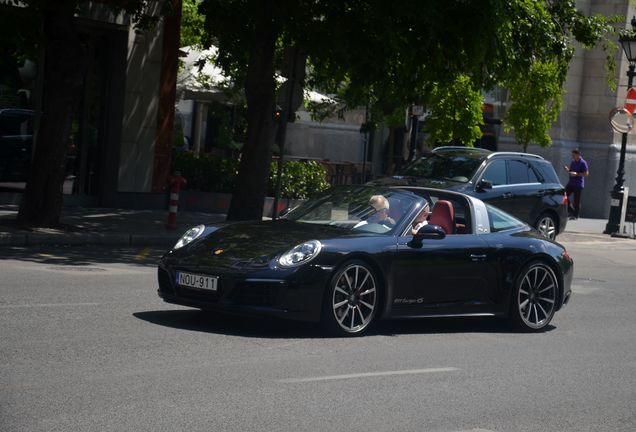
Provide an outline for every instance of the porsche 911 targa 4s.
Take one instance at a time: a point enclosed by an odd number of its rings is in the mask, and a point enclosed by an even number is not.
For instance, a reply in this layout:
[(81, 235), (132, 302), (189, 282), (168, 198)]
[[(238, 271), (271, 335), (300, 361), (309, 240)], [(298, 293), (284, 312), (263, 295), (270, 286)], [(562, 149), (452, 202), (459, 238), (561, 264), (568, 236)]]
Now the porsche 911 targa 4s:
[(167, 302), (213, 311), (268, 315), (298, 320), (319, 321), (332, 332), (343, 335), (361, 335), (378, 319), (465, 316), (507, 316), (520, 331), (540, 331), (550, 323), (554, 315), (570, 298), (574, 263), (563, 246), (544, 237), (523, 222), (473, 197), (460, 193), (420, 187), (392, 187), (350, 186), (332, 189), (305, 202), (278, 220), (200, 225), (188, 230), (173, 248), (162, 257), (158, 267), (159, 295)]

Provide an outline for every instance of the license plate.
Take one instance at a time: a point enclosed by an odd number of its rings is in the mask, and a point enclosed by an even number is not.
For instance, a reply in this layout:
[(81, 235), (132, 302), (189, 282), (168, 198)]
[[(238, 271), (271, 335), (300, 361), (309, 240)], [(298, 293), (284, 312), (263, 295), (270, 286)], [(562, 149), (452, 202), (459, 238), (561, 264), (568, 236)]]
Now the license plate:
[(200, 289), (202, 290), (217, 291), (218, 277), (201, 275), (194, 274), (182, 272), (176, 272), (176, 282), (178, 285), (190, 287)]

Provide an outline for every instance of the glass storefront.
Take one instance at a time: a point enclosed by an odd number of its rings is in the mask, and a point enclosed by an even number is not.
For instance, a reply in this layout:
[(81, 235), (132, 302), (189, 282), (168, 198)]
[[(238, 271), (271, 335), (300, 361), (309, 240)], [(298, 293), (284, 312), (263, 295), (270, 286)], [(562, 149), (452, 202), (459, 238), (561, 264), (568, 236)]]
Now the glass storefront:
[[(108, 37), (102, 32), (88, 32), (83, 35), (89, 57), (88, 68), (84, 83), (84, 88), (81, 102), (72, 122), (71, 131), (68, 141), (63, 194), (98, 196), (102, 191), (102, 175), (104, 170), (105, 156), (104, 132), (107, 121), (105, 113), (109, 100), (109, 75), (112, 71), (110, 61), (111, 51), (108, 45)], [(28, 178), (34, 146), (34, 132), (37, 126), (37, 110), (36, 99), (38, 95), (37, 84), (38, 74), (37, 61), (22, 58), (20, 54), (6, 46), (0, 48), (0, 191), (22, 191)]]
[(36, 86), (37, 68), (36, 63), (20, 55), (13, 46), (0, 46), (0, 189), (22, 189), (29, 173), (33, 144), (34, 112), (34, 98)]

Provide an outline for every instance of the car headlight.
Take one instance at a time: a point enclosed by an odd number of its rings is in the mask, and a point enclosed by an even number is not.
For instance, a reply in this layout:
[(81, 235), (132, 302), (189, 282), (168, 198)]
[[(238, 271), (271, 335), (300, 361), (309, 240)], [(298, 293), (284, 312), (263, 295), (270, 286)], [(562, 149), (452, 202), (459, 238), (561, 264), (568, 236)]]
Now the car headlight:
[(294, 267), (299, 266), (308, 262), (316, 256), (317, 256), (321, 249), (322, 245), (318, 240), (310, 240), (310, 241), (300, 244), (281, 255), (277, 262), (283, 267)]
[(178, 249), (188, 244), (197, 238), (203, 233), (205, 229), (205, 225), (199, 225), (192, 228), (185, 232), (172, 249)]

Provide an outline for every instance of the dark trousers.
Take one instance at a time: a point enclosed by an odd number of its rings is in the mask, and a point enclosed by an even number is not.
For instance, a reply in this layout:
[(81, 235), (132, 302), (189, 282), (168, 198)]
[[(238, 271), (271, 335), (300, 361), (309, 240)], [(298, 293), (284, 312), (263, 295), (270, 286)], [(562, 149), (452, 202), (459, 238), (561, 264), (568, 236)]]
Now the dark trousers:
[[(582, 188), (574, 186), (568, 185), (566, 187), (566, 193), (568, 197), (568, 212), (569, 216), (578, 218), (579, 217), (581, 201), (581, 196)], [(573, 195), (573, 202), (570, 198), (570, 195)]]

